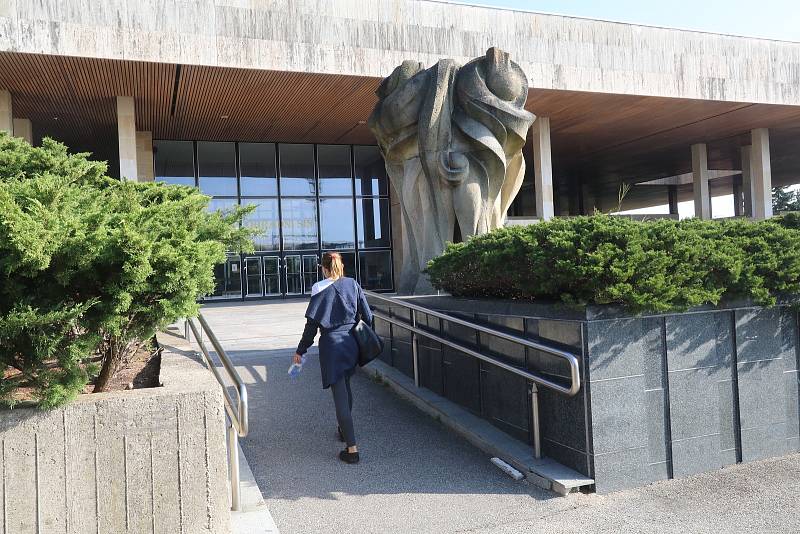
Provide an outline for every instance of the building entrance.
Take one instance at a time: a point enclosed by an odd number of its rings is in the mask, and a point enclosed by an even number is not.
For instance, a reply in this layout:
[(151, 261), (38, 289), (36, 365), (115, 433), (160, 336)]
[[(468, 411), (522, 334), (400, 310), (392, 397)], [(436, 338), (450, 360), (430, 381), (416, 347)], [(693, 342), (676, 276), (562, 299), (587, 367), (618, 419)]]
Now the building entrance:
[(240, 206), (254, 206), (254, 210), (245, 217), (243, 225), (254, 230), (255, 251), (247, 254), (229, 253), (227, 261), (215, 269), (216, 288), (206, 299), (246, 299), (309, 296), (313, 285), (321, 276), (318, 266), (323, 251), (337, 251), (342, 255), (346, 275), (355, 278), (368, 290), (393, 291), (389, 187), (383, 160), (377, 147), (365, 145), (336, 145), (171, 141), (154, 141), (155, 178), (159, 181), (197, 187), (212, 198), (208, 210), (227, 210)]
[(273, 254), (240, 256), (236, 255), (229, 256), (225, 264), (219, 265), (215, 274), (217, 287), (213, 295), (207, 298), (235, 299), (240, 298), (250, 299), (257, 298), (293, 297), (310, 295), (312, 287), (320, 278), (318, 264), (320, 256), (316, 253), (286, 254)]

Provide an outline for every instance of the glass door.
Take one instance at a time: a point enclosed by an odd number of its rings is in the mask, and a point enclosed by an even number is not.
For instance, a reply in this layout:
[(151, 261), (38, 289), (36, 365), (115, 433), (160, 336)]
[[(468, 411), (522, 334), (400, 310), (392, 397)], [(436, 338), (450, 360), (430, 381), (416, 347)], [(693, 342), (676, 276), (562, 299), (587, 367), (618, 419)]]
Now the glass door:
[(284, 257), (284, 272), (285, 276), (284, 283), (284, 295), (303, 295), (303, 289), (302, 262), (300, 255), (288, 255)]
[(216, 285), (213, 294), (205, 297), (208, 300), (219, 299), (242, 298), (242, 285), (241, 260), (239, 256), (229, 256), (225, 262), (217, 265), (214, 267)]
[(280, 258), (277, 256), (262, 256), (264, 279), (264, 286), (265, 296), (281, 296), (280, 270)]
[(305, 295), (310, 294), (313, 284), (319, 280), (318, 269), (318, 254), (293, 254), (284, 256), (284, 281), (285, 295)]
[(245, 257), (244, 262), (245, 292), (245, 297), (259, 297), (263, 296), (263, 287), (262, 258), (258, 257)]
[(318, 267), (318, 257), (315, 253), (314, 255), (303, 255), (302, 258), (303, 262), (302, 263), (304, 287), (304, 294), (310, 294), (312, 289), (313, 284), (319, 280)]

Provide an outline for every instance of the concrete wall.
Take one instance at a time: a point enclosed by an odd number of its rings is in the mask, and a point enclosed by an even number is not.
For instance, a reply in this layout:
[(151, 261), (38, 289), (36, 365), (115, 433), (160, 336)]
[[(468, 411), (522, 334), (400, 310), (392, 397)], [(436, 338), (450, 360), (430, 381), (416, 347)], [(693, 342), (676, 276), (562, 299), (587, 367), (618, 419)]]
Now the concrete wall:
[(132, 2), (124, 0), (0, 0), (0, 50), (78, 56), (383, 77), (405, 58), (432, 63), (445, 56), (464, 61), (485, 53), (493, 44), (511, 52), (526, 71), (532, 87), (543, 88), (796, 105), (800, 104), (800, 43), (736, 37), (429, 1), (405, 0), (196, 0), (191, 2), (172, 0)]
[(165, 351), (162, 358), (161, 388), (82, 396), (64, 408), (45, 413), (24, 407), (0, 413), (0, 532), (12, 534), (45, 533), (202, 533), (217, 534), (231, 532), (227, 478), (223, 402), (220, 389), (209, 372), (199, 363), (186, 356)]

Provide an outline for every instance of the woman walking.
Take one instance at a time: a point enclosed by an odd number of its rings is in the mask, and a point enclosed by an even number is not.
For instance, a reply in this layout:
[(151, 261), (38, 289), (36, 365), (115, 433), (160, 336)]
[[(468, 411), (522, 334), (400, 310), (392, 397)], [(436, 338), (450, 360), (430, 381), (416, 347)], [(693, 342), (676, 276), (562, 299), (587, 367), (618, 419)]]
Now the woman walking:
[(302, 356), (313, 343), (318, 329), (320, 333), (319, 354), (323, 388), (331, 388), (335, 405), (339, 436), (346, 444), (347, 448), (339, 453), (339, 458), (349, 464), (359, 463), (359, 454), (356, 444), (351, 410), (353, 403), (350, 378), (354, 373), (358, 362), (359, 347), (351, 331), (359, 319), (372, 324), (372, 314), (363, 291), (359, 284), (351, 278), (345, 277), (341, 254), (333, 252), (323, 254), (321, 266), (325, 280), (316, 283), (312, 289), (312, 296), (305, 315), (307, 320), (301, 341), (294, 356), (294, 363), (300, 363)]

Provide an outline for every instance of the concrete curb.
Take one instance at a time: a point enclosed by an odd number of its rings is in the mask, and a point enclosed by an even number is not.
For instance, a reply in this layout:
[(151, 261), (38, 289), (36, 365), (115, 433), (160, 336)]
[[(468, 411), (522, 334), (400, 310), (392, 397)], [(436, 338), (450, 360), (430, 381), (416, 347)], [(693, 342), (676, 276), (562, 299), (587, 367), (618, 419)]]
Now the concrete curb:
[(465, 409), (425, 388), (418, 388), (411, 379), (396, 369), (379, 360), (374, 360), (363, 371), (388, 385), (395, 393), (461, 436), (479, 449), (490, 455), (499, 457), (523, 473), (527, 481), (539, 487), (565, 495), (579, 488), (594, 485), (594, 480), (579, 473), (548, 458), (536, 459), (530, 446), (504, 433), (486, 421), (472, 414)]
[(242, 449), (239, 444), (242, 512), (232, 512), (231, 518), (232, 528), (232, 534), (280, 534), (272, 516), (266, 504)]

